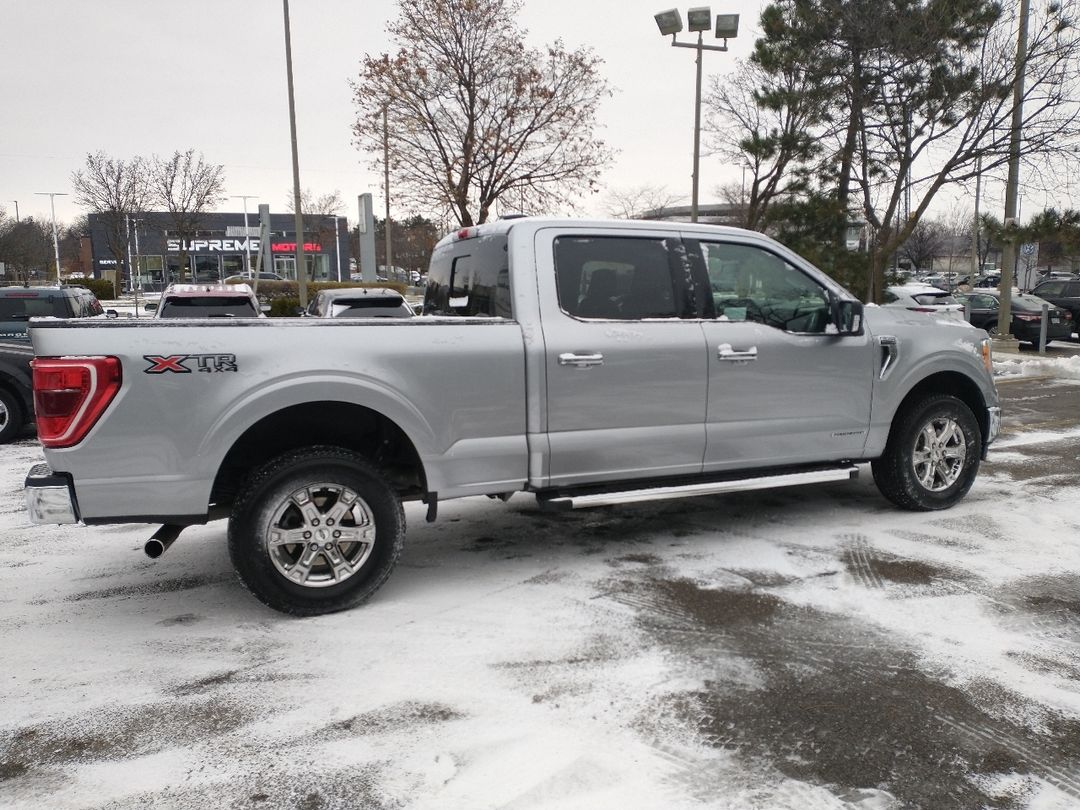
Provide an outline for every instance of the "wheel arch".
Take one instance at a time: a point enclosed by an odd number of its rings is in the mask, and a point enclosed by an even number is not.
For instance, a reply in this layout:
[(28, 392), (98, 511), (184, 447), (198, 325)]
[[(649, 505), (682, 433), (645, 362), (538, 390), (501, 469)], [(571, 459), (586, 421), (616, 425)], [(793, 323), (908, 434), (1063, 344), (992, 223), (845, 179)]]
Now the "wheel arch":
[(211, 491), (210, 500), (215, 507), (228, 506), (233, 502), (250, 471), (287, 452), (314, 445), (341, 447), (363, 456), (382, 471), (400, 497), (405, 499), (421, 497), (427, 492), (427, 480), (419, 452), (413, 442), (399, 424), (375, 409), (354, 403), (334, 400), (322, 400), (287, 406), (266, 415), (247, 428), (233, 443), (219, 464)]
[(979, 385), (968, 375), (955, 371), (940, 371), (929, 375), (920, 381), (910, 389), (900, 402), (893, 416), (888, 436), (891, 439), (900, 415), (915, 402), (930, 394), (945, 394), (953, 396), (965, 403), (971, 410), (979, 427), (984, 444), (989, 434), (990, 426), (985, 397)]

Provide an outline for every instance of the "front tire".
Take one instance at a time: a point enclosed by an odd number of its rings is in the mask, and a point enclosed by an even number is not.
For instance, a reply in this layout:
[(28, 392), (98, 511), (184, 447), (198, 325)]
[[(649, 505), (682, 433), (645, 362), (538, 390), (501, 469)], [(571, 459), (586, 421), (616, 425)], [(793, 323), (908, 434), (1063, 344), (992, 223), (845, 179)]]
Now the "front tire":
[(929, 511), (949, 508), (964, 497), (974, 482), (981, 458), (982, 435), (971, 409), (961, 400), (947, 394), (932, 394), (910, 404), (898, 414), (882, 457), (872, 462), (873, 477), (880, 492), (897, 506), (912, 511)]
[(230, 557), (241, 580), (258, 599), (276, 610), (300, 616), (318, 615), (351, 608), (367, 600), (388, 578), (404, 545), (405, 519), (400, 500), (382, 474), (362, 456), (340, 448), (317, 446), (285, 453), (255, 470), (235, 504), (229, 521), (228, 538)]
[(0, 445), (14, 440), (20, 432), (24, 424), (24, 416), (22, 407), (17, 396), (6, 389), (0, 387)]

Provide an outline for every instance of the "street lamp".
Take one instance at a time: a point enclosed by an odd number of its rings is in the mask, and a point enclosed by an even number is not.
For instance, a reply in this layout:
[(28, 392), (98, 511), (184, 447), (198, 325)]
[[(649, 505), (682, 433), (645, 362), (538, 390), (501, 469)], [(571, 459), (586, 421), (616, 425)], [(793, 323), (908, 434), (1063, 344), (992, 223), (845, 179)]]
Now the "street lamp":
[(56, 270), (56, 277), (57, 285), (60, 285), (60, 255), (59, 251), (57, 229), (56, 225), (54, 200), (55, 196), (67, 196), (67, 193), (51, 192), (35, 192), (35, 194), (50, 197), (50, 201), (54, 247)]
[(701, 92), (702, 70), (702, 50), (727, 51), (727, 39), (736, 37), (738, 32), (739, 14), (717, 14), (715, 20), (715, 37), (724, 40), (723, 46), (707, 45), (703, 44), (703, 33), (711, 29), (713, 17), (710, 7), (695, 7), (687, 10), (687, 27), (689, 32), (698, 34), (696, 43), (677, 42), (676, 35), (683, 30), (681, 14), (676, 8), (656, 13), (655, 19), (661, 34), (672, 38), (671, 46), (697, 49), (692, 189), (691, 222), (698, 222), (698, 199), (699, 177)]
[(250, 239), (247, 203), (247, 199), (257, 198), (256, 195), (232, 195), (233, 198), (240, 198), (243, 202), (244, 226), (246, 261), (243, 275), (248, 275), (252, 273), (250, 247)]

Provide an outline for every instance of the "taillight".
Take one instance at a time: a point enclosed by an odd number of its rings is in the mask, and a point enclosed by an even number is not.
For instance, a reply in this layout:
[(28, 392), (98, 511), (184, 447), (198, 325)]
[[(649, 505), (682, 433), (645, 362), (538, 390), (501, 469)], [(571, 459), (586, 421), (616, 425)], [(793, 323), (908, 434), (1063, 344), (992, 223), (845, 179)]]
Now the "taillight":
[(932, 313), (937, 311), (937, 309), (932, 307), (907, 307), (911, 311), (926, 313)]
[(94, 356), (63, 358), (36, 358), (32, 361), (35, 414), (38, 436), (43, 446), (53, 448), (70, 447), (82, 440), (114, 398), (121, 386), (121, 364), (117, 357)]
[(1028, 322), (1034, 322), (1041, 321), (1041, 314), (1027, 313), (1014, 313), (1013, 317), (1018, 320)]

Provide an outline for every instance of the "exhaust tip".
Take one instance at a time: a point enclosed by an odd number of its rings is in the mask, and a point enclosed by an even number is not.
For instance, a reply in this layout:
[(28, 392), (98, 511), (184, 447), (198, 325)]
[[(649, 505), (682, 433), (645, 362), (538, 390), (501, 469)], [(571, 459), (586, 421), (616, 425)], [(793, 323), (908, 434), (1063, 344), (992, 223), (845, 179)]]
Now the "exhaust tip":
[(158, 529), (144, 545), (144, 552), (149, 558), (154, 559), (160, 558), (176, 539), (185, 526), (179, 525), (165, 524)]

